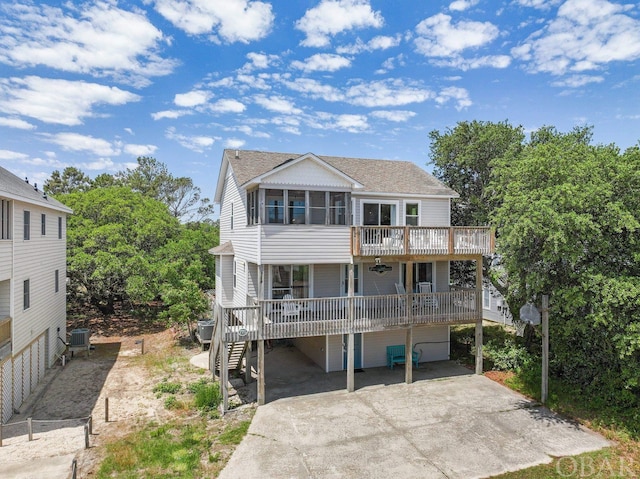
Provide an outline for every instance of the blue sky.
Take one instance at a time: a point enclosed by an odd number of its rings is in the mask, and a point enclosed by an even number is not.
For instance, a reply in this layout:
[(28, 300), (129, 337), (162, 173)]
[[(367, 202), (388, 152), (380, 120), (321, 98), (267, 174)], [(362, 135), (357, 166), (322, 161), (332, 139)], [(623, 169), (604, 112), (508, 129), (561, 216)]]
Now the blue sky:
[(600, 0), (415, 1), (367, 0), (147, 0), (140, 2), (4, 2), (0, 7), (0, 163), (16, 174), (42, 184), (52, 171), (74, 165), (93, 177), (102, 172), (113, 173), (133, 166), (138, 155), (152, 156), (167, 164), (174, 175), (192, 177), (205, 194), (212, 198), (223, 148), (232, 148), (410, 160), (428, 169), (429, 130), (443, 130), (463, 120), (509, 121), (530, 131), (547, 124), (566, 132), (576, 125), (594, 125), (596, 142), (618, 144), (622, 149), (638, 144), (640, 137), (640, 5)]

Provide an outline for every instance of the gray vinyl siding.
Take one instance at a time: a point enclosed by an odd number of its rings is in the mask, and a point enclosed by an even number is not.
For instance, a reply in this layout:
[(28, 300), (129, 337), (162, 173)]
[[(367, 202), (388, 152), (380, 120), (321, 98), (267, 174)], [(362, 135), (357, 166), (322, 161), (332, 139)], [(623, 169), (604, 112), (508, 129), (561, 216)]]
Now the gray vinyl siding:
[(326, 336), (318, 336), (314, 337), (294, 338), (294, 345), (306, 356), (319, 366), (324, 371), (326, 371), (326, 342), (327, 344)]
[[(230, 169), (226, 179), (221, 203), (220, 218), (220, 245), (231, 240), (234, 250), (235, 256), (250, 262), (259, 263), (258, 226), (247, 226), (246, 207), (246, 192), (236, 184), (235, 178)], [(231, 228), (231, 205), (233, 202), (233, 231)]]
[(449, 284), (450, 280), (449, 273), (450, 266), (448, 261), (436, 261), (435, 264), (435, 292), (449, 292)]
[(247, 295), (253, 298), (258, 298), (259, 291), (258, 276), (258, 265), (254, 263), (247, 263)]
[(384, 263), (392, 267), (392, 270), (381, 274), (375, 272), (369, 271), (369, 267), (375, 266), (375, 263), (363, 263), (361, 267), (361, 279), (362, 283), (361, 288), (362, 294), (366, 296), (371, 295), (376, 295), (397, 294), (395, 283), (401, 282), (400, 271), (401, 269), (399, 263)]
[(392, 203), (397, 204), (398, 213), (396, 225), (405, 225), (405, 205), (408, 203), (419, 203), (419, 226), (450, 226), (450, 202), (449, 198), (406, 199), (400, 196), (396, 197), (387, 197), (359, 196), (355, 193), (353, 197), (355, 201), (353, 208), (354, 225), (362, 225), (361, 214), (362, 204), (366, 202)]
[[(414, 327), (413, 332), (413, 344), (423, 342), (427, 342), (430, 344), (420, 344), (416, 350), (422, 349), (422, 355), (419, 362), (425, 362), (443, 360), (449, 359), (449, 328), (445, 325), (438, 325), (436, 326), (426, 326)], [(367, 368), (374, 367), (381, 367), (386, 366), (386, 347), (390, 345), (405, 344), (406, 332), (403, 328), (397, 330), (383, 331), (363, 334), (363, 367)]]
[(335, 371), (339, 371), (343, 370), (343, 337), (340, 335), (332, 335), (328, 337), (327, 345), (328, 363), (328, 372)]
[(449, 209), (450, 199), (426, 199), (421, 202), (420, 221), (420, 226), (450, 226), (450, 207)]
[(234, 256), (220, 256), (216, 264), (218, 277), (216, 279), (217, 302), (225, 306), (229, 306), (232, 304), (234, 295), (233, 286), (233, 264)]
[(247, 306), (247, 264), (245, 260), (235, 258), (237, 268), (236, 269), (236, 286), (233, 290), (233, 305), (238, 306)]
[(346, 226), (300, 225), (261, 225), (260, 230), (260, 240), (262, 260), (266, 264), (298, 264), (327, 263), (342, 264), (350, 262), (350, 228)]
[(313, 293), (314, 297), (336, 297), (341, 295), (341, 281), (340, 283), (341, 274), (340, 269), (343, 265), (333, 264), (315, 264), (313, 268)]
[[(64, 213), (62, 239), (58, 239), (58, 219), (60, 212), (38, 206), (14, 201), (14, 231), (19, 233), (18, 237), (14, 236), (14, 275), (12, 323), (13, 327), (12, 338), (14, 353), (23, 350), (47, 330), (51, 331), (49, 338), (47, 366), (52, 364), (57, 354), (61, 354), (65, 347), (57, 337), (57, 328), (60, 328), (60, 337), (66, 340), (66, 224)], [(30, 240), (23, 240), (23, 213), (25, 209), (31, 212)], [(23, 310), (23, 285), (25, 280), (29, 280), (30, 290), (30, 308)], [(40, 231), (41, 226), (40, 219), (42, 213), (46, 214), (46, 236), (41, 236)], [(59, 270), (59, 291), (55, 293), (55, 270)]]

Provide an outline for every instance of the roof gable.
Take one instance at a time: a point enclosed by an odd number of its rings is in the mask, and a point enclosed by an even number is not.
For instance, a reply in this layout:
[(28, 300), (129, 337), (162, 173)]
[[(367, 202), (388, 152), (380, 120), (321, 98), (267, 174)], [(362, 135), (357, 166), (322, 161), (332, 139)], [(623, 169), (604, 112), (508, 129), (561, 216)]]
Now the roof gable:
[(245, 186), (261, 184), (284, 185), (292, 185), (314, 187), (362, 188), (361, 184), (355, 180), (311, 153), (308, 153), (297, 158), (288, 160), (277, 166), (271, 170), (250, 180)]

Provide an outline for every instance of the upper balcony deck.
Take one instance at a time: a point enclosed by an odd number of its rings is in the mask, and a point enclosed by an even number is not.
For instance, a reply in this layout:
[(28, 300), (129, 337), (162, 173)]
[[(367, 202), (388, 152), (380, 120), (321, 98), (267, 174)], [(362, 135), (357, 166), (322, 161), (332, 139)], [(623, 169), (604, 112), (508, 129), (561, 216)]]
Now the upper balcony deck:
[(480, 255), (491, 255), (494, 251), (495, 238), (492, 229), (488, 227), (425, 227), (403, 226), (353, 226), (351, 230), (351, 254), (355, 257), (400, 257), (425, 256), (470, 257)]

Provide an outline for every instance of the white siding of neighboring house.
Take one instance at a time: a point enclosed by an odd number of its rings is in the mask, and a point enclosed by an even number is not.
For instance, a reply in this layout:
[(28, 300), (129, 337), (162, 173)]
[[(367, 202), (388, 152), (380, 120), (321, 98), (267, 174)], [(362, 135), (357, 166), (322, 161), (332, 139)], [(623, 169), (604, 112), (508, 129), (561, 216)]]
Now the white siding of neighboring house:
[(0, 281), (0, 319), (10, 316), (10, 280), (6, 280)]
[(11, 277), (12, 251), (12, 240), (0, 240), (0, 281), (8, 279)]
[(262, 225), (260, 229), (261, 235), (260, 241), (262, 252), (262, 262), (272, 264), (350, 263), (350, 242), (351, 232), (349, 226), (301, 225)]
[[(12, 338), (14, 356), (28, 346), (49, 329), (49, 338), (47, 367), (53, 363), (57, 354), (64, 352), (64, 344), (57, 338), (58, 334), (66, 341), (66, 215), (57, 211), (15, 201), (14, 206), (13, 238), (14, 246), (14, 275), (12, 323), (13, 327)], [(30, 240), (23, 240), (23, 213), (25, 209), (30, 211)], [(23, 311), (23, 281), (30, 280), (30, 307)], [(41, 213), (46, 213), (46, 236), (41, 235)], [(59, 270), (59, 292), (54, 291), (54, 270)], [(63, 216), (62, 239), (58, 239), (58, 216)]]
[[(220, 225), (220, 245), (231, 240), (234, 250), (235, 256), (254, 263), (258, 263), (258, 226), (247, 226), (246, 205), (246, 192), (237, 185), (231, 169), (229, 167), (222, 197), (219, 223)], [(233, 202), (233, 221), (234, 227), (231, 231), (231, 205)]]
[(247, 263), (247, 295), (253, 298), (257, 298), (259, 294), (258, 273), (258, 265), (254, 263)]

